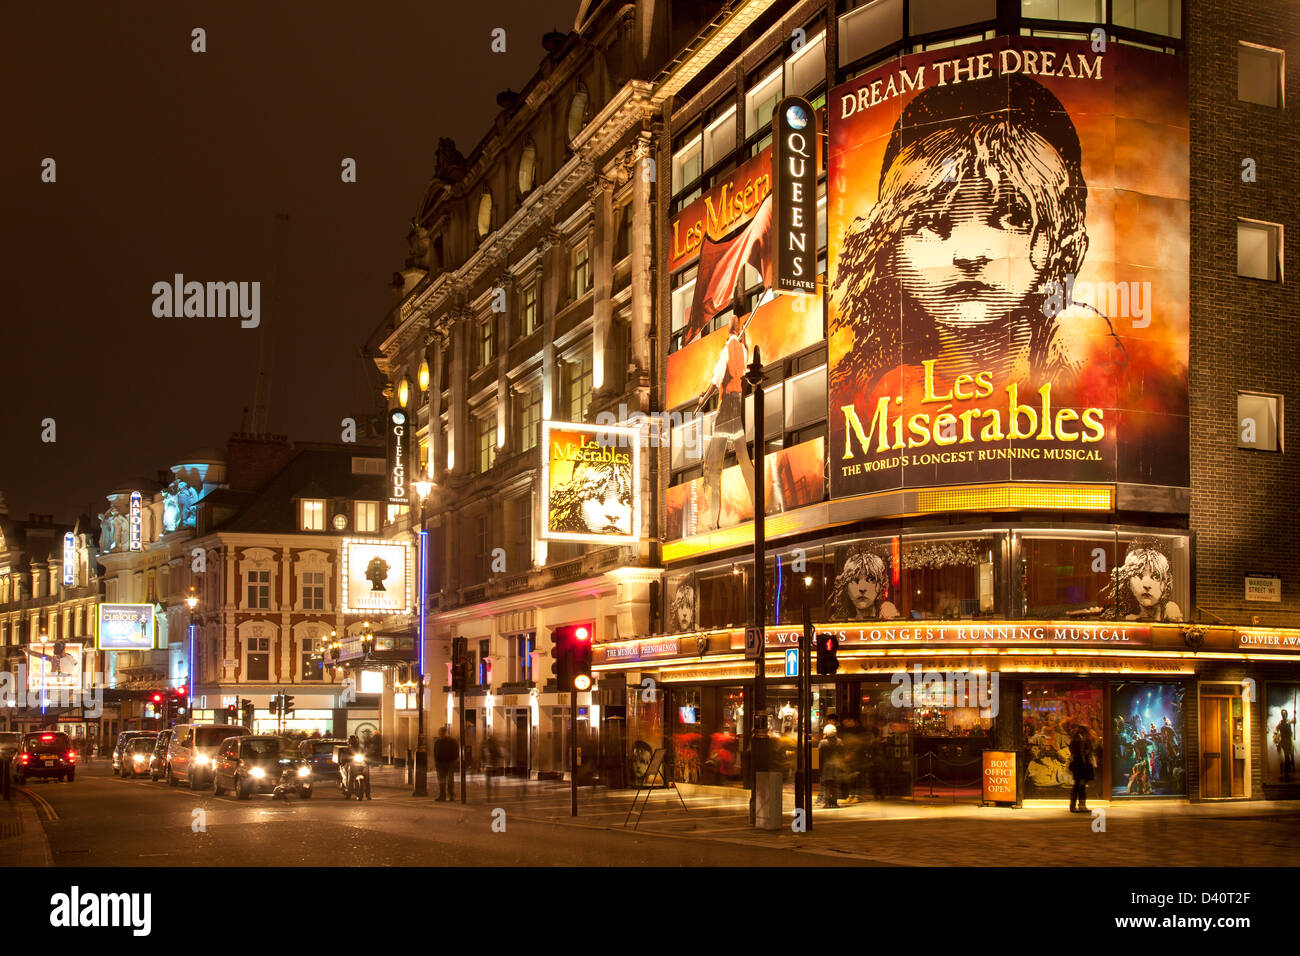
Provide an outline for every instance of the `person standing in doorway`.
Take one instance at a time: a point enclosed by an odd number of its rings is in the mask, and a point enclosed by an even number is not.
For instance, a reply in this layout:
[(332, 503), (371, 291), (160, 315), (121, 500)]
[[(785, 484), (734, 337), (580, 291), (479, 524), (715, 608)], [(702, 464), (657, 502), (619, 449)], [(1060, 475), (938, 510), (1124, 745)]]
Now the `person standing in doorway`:
[(1085, 725), (1081, 725), (1076, 728), (1069, 745), (1070, 760), (1068, 768), (1073, 778), (1070, 805), (1070, 812), (1089, 812), (1086, 804), (1087, 794), (1087, 785), (1094, 777), (1092, 740), (1089, 728)]

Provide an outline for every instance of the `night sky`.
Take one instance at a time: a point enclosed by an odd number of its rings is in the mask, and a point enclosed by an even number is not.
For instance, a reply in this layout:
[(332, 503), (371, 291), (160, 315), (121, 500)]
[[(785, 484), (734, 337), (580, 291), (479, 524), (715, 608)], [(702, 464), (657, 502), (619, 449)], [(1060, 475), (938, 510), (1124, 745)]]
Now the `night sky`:
[[(0, 254), (5, 288), (0, 428), (0, 486), (14, 519), (38, 511), (69, 522), (78, 512), (103, 510), (106, 494), (127, 477), (151, 477), (200, 447), (222, 446), (253, 401), (260, 331), (265, 331), (272, 375), (268, 430), (299, 440), (339, 441), (340, 418), (375, 409), (375, 394), (358, 350), (393, 304), (390, 279), (407, 255), (405, 237), (432, 175), (438, 137), (451, 136), (466, 155), (493, 124), (498, 91), (522, 88), (544, 58), (543, 33), (571, 31), (578, 0), (291, 2), (7, 4), (0, 23), (3, 144), (0, 154)], [(261, 330), (242, 329), (238, 318), (154, 318), (152, 285), (177, 273), (201, 282), (261, 281)], [(277, 249), (284, 248), (279, 312), (274, 307)], [(357, 161), (357, 183), (340, 182), (344, 157)], [(504, 55), (489, 50), (494, 27), (507, 30)], [(41, 183), (42, 160), (56, 160), (57, 183)], [(205, 28), (207, 53), (191, 52), (193, 28)], [(55, 418), (56, 442), (42, 442), (42, 419)]]

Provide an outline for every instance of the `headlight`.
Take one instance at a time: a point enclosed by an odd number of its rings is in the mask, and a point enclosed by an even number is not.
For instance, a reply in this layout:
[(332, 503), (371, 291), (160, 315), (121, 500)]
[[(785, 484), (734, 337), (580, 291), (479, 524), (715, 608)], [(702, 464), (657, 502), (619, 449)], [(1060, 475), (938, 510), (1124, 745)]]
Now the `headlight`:
[(301, 766), (298, 768), (297, 775), (300, 777), (306, 777), (310, 775), (311, 771), (309, 767), (305, 766)]
[(144, 756), (140, 754), (133, 755), (133, 760), (136, 762), (141, 762), (144, 760)]
[(365, 756), (362, 754), (357, 754), (353, 756), (353, 762), (359, 764), (365, 764)]
[(199, 766), (207, 766), (211, 759), (206, 755), (200, 754), (195, 756), (195, 764)]
[(265, 771), (263, 768), (254, 766), (250, 771), (251, 776), (259, 779), (265, 777)]

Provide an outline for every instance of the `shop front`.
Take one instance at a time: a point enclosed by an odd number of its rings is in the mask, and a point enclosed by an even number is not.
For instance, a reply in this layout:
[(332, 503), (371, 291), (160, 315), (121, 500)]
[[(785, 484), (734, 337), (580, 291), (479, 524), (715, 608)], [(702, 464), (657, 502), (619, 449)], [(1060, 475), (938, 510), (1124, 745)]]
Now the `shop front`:
[[(1086, 789), (1090, 801), (1158, 799), (1191, 800), (1245, 799), (1295, 794), (1295, 714), (1300, 695), (1300, 672), (1290, 658), (1243, 651), (1244, 630), (1167, 624), (993, 621), (985, 623), (841, 625), (838, 674), (812, 677), (810, 723), (813, 776), (822, 795), (833, 782), (840, 805), (869, 800), (905, 799), (980, 802), (983, 751), (1015, 751), (1020, 799), (1027, 805), (1064, 805), (1072, 795), (1071, 744), (1077, 735), (1092, 771)], [(745, 788), (750, 757), (745, 711), (752, 700), (753, 665), (743, 659), (744, 629), (725, 629), (683, 638), (629, 641), (597, 651), (602, 682), (616, 678), (626, 689), (625, 747), (632, 781), (662, 748), (669, 780), (701, 787)], [(798, 643), (798, 631), (768, 627), (766, 700), (775, 768), (793, 788), (799, 715), (797, 678), (788, 674), (785, 651)]]

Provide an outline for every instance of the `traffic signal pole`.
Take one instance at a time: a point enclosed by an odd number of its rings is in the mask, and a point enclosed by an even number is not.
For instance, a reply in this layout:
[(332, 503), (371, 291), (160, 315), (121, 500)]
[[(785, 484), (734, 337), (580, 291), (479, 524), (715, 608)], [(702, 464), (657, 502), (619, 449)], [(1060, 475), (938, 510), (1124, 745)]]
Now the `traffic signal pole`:
[(754, 786), (751, 792), (749, 819), (751, 826), (757, 824), (757, 796), (760, 782), (758, 774), (769, 772), (769, 743), (767, 723), (765, 673), (765, 452), (763, 370), (759, 348), (754, 346), (752, 361), (746, 372), (745, 379), (751, 390), (754, 451), (752, 458), (754, 531), (753, 554), (753, 625), (761, 636), (757, 643), (753, 700), (749, 702), (747, 717), (750, 729), (751, 766)]
[(799, 645), (798, 720), (796, 795), (796, 806), (803, 810), (805, 833), (812, 830), (811, 739), (811, 683), (812, 649), (814, 634), (810, 608), (805, 599), (803, 614), (803, 627)]
[(571, 775), (571, 816), (575, 818), (578, 814), (578, 792), (577, 771), (578, 767), (576, 739), (577, 731), (577, 690), (570, 690), (570, 722), (569, 745), (569, 759)]

